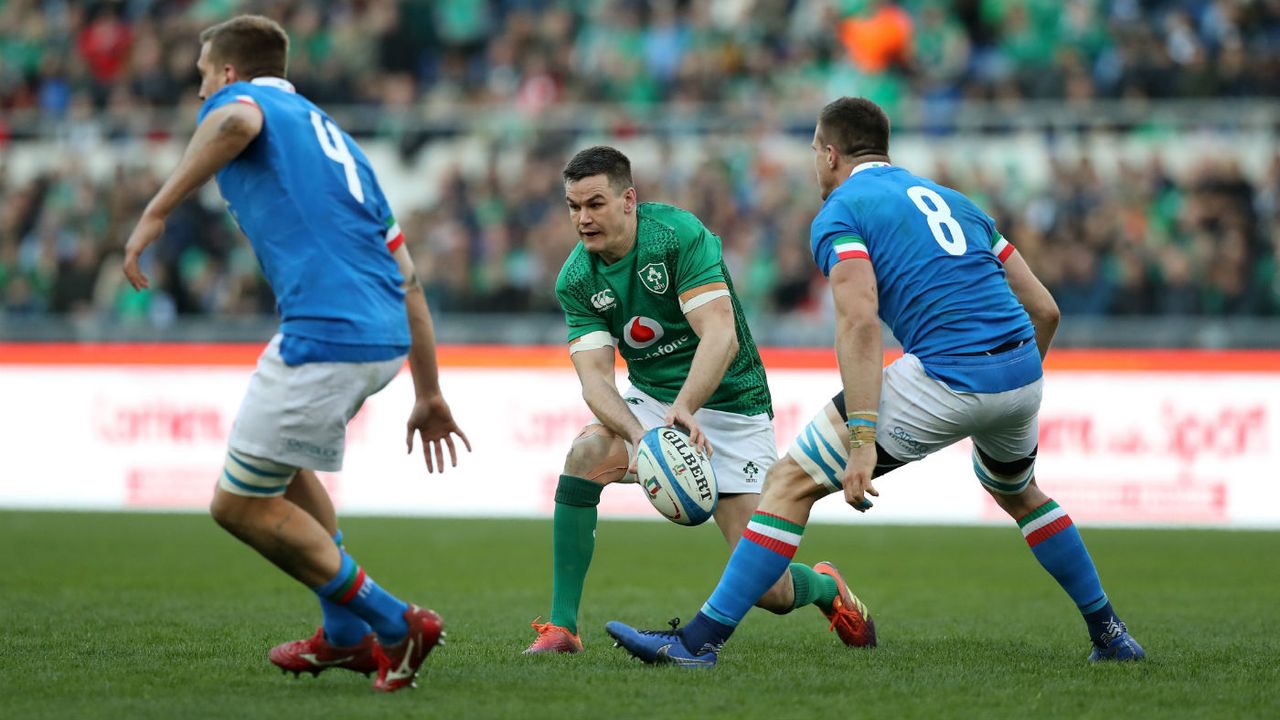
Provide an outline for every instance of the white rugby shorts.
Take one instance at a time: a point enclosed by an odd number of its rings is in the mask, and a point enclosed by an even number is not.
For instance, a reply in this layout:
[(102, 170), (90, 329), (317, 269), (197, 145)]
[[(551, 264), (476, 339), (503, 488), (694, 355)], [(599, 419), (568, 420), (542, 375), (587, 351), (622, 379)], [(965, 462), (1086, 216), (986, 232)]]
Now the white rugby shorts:
[[(707, 437), (713, 451), (711, 461), (720, 494), (760, 493), (766, 474), (778, 457), (772, 421), (767, 412), (750, 416), (703, 408), (693, 414)], [(622, 396), (643, 427), (649, 429), (663, 425), (670, 406), (635, 388), (630, 388)], [(634, 476), (628, 475), (625, 481), (634, 481)], [(627, 442), (628, 454), (632, 451), (631, 443)]]
[(385, 387), (396, 375), (404, 364), (405, 356), (385, 361), (358, 363), (308, 363), (292, 367), (285, 364), (278, 351), (282, 336), (277, 334), (262, 352), (230, 434), (229, 447), (239, 453), (302, 469), (337, 471), (342, 469), (347, 424), (368, 397)]
[[(1022, 387), (999, 393), (971, 393), (954, 391), (944, 383), (929, 376), (915, 355), (906, 354), (884, 369), (876, 437), (877, 443), (898, 461), (909, 462), (921, 459), (966, 437), (972, 438), (975, 446), (992, 459), (1004, 462), (1020, 460), (1030, 455), (1038, 444), (1038, 414), (1042, 398), (1043, 378)], [(818, 484), (839, 490), (848, 452), (827, 417), (825, 405), (815, 418), (804, 428), (787, 452)]]

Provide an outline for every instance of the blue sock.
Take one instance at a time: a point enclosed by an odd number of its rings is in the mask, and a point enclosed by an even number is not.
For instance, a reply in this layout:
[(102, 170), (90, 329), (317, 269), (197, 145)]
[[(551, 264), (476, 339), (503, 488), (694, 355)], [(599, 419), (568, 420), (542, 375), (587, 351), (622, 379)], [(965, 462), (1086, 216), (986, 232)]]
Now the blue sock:
[(340, 549), (342, 562), (339, 571), (333, 579), (323, 585), (312, 588), (316, 594), (350, 610), (370, 625), (383, 645), (395, 645), (407, 637), (408, 627), (404, 614), (409, 606), (376, 585), (344, 550)]
[[(326, 638), (330, 644), (340, 647), (348, 647), (356, 645), (371, 631), (370, 625), (346, 607), (321, 596), (319, 600), (323, 616), (323, 626)], [(340, 529), (333, 537), (335, 543), (339, 548), (343, 548), (343, 534)]]
[(1056, 502), (1050, 500), (1017, 521), (1019, 526), (1036, 559), (1058, 582), (1076, 604), (1085, 620), (1092, 640), (1102, 646), (1107, 636), (1124, 631), (1124, 626), (1114, 611), (1102, 587), (1094, 564), (1077, 529), (1068, 515)]
[(683, 630), (683, 641), (687, 648), (697, 651), (707, 646), (718, 647), (726, 641), (744, 616), (761, 596), (787, 571), (804, 531), (804, 526), (758, 510), (753, 516), (736, 547), (717, 586), (698, 614)]

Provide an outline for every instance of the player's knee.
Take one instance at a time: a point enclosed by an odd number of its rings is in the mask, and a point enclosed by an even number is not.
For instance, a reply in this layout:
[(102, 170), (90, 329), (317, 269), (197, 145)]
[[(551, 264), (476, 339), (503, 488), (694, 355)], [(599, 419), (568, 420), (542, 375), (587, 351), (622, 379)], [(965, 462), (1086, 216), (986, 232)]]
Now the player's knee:
[(210, 515), (215, 522), (224, 529), (235, 534), (241, 528), (247, 524), (247, 509), (244, 504), (246, 499), (219, 489), (215, 493), (209, 507)]
[(789, 456), (783, 456), (780, 460), (773, 464), (766, 476), (761, 498), (780, 501), (791, 502), (818, 499), (829, 492), (817, 485), (803, 468)]
[(624, 442), (616, 435), (601, 425), (592, 425), (585, 429), (574, 441), (564, 463), (564, 473), (602, 484), (606, 484), (620, 480), (625, 474), (629, 461)]
[(1003, 508), (1008, 501), (1012, 506), (1019, 502), (1014, 499), (1021, 497), (1033, 484), (1036, 473), (1036, 454), (1034, 450), (1028, 455), (1015, 460), (997, 460), (976, 446), (973, 449), (973, 470), (983, 488), (1000, 502)]

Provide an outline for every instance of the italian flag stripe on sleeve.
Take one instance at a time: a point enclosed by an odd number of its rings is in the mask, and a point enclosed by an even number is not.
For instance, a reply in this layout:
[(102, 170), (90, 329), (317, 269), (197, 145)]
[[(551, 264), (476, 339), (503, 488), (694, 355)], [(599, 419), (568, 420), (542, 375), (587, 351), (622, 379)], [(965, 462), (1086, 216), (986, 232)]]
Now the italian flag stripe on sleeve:
[(400, 227), (393, 216), (387, 219), (387, 228), (385, 238), (388, 251), (394, 253), (404, 242), (404, 237)]
[(856, 258), (869, 259), (865, 242), (862, 238), (854, 236), (845, 236), (834, 241), (833, 248), (837, 255), (839, 260), (844, 260)]
[(1006, 240), (1001, 234), (996, 233), (993, 238), (993, 242), (992, 251), (1003, 264), (1015, 249), (1013, 245)]
[(258, 103), (249, 95), (240, 94), (235, 96), (235, 100), (242, 103), (250, 105), (254, 107), (258, 107)]

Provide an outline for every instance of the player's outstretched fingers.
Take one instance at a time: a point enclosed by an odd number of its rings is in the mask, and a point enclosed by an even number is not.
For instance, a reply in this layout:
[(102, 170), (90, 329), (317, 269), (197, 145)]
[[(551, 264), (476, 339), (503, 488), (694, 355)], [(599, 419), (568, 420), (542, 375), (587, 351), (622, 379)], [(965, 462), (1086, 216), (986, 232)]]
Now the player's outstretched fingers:
[[(444, 471), (443, 444), (440, 439), (436, 439), (432, 444), (436, 461), (436, 466), (439, 470), (442, 474)], [(448, 437), (447, 432), (445, 437)]]
[(469, 440), (463, 431), (454, 424), (449, 432), (445, 436), (448, 444), (452, 466), (457, 467), (457, 452), (452, 435), (456, 434), (462, 441), (467, 451), (471, 453), (472, 449)]
[(454, 442), (452, 436), (452, 432), (445, 435), (445, 441), (448, 447), (450, 459), (451, 467), (457, 467), (457, 454)]
[(429, 473), (434, 472), (434, 469), (431, 454), (431, 444), (425, 431), (420, 429), (418, 432), (419, 433), (422, 445), (422, 450), (426, 466)]

